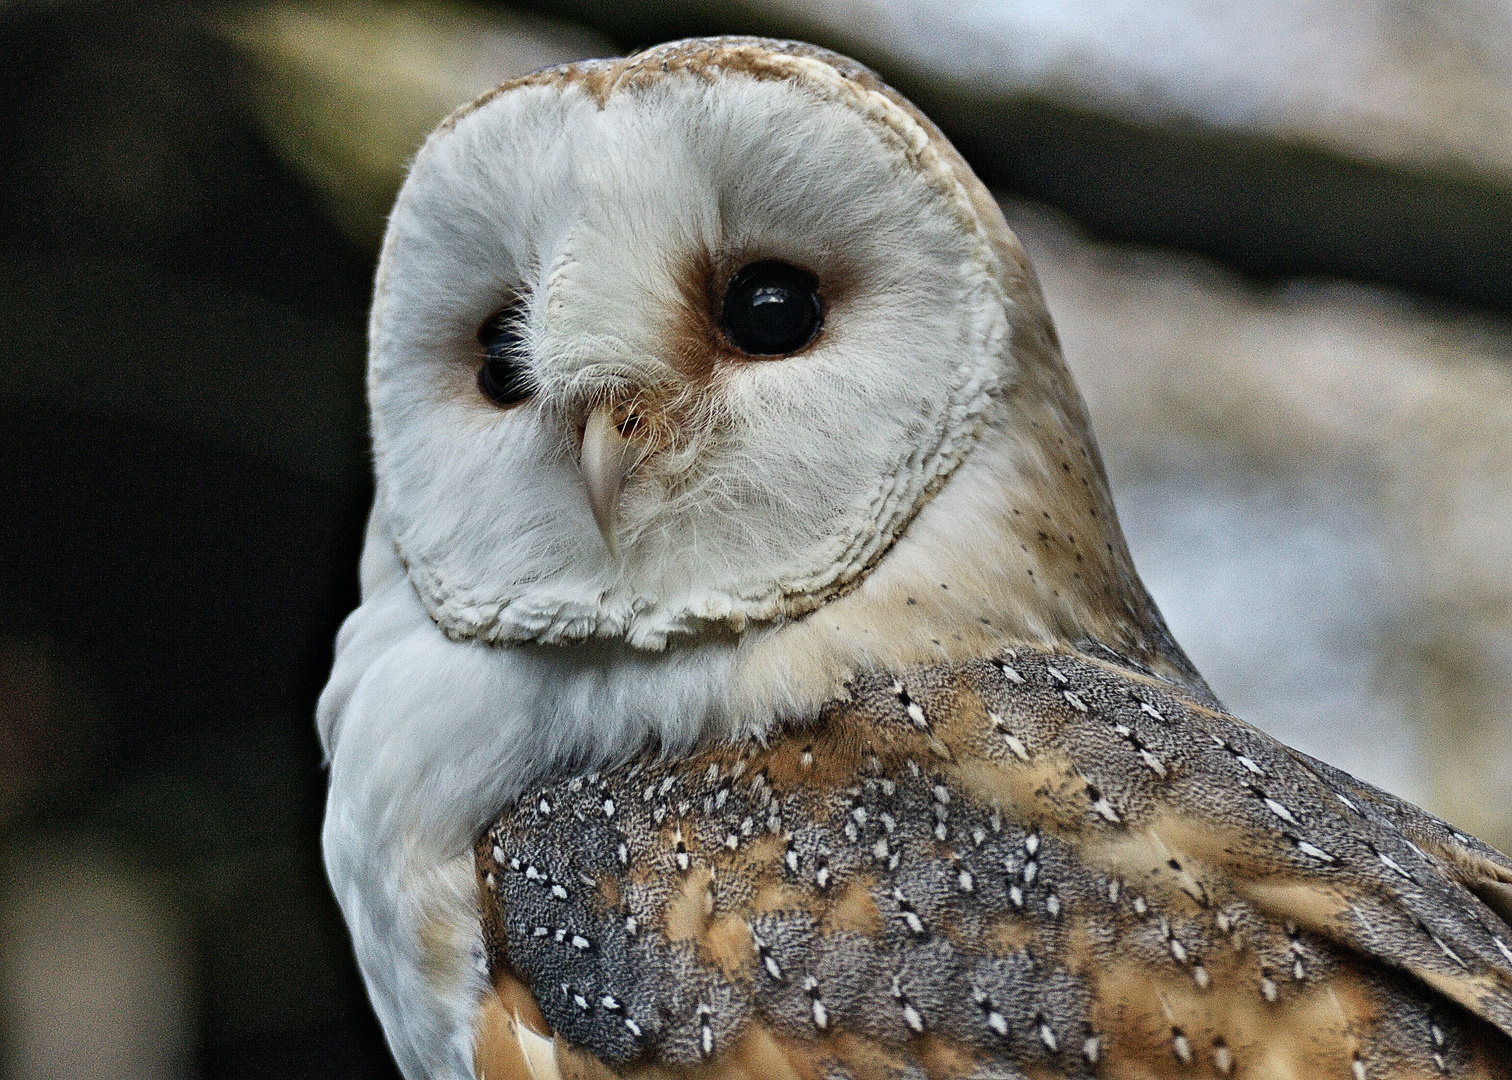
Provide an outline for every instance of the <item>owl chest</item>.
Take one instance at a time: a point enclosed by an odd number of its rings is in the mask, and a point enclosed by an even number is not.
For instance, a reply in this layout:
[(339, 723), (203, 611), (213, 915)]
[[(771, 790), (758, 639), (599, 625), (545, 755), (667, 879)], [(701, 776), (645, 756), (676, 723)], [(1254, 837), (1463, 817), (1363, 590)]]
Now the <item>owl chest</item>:
[[(873, 709), (840, 708), (764, 747), (732, 747), (672, 765), (639, 765), (538, 790), (486, 833), (475, 852), (485, 903), (485, 936), (493, 969), (529, 984), (552, 1031), (615, 1067), (643, 1060), (688, 1067), (747, 1050), (758, 1034), (816, 1054), (845, 1035), (859, 1035), (874, 1052), (901, 1055), (922, 1036), (937, 1036), (961, 1047), (962, 1062), (1012, 1052), (1025, 1061), (1096, 1059), (1091, 986), (1075, 970), (1112, 946), (1133, 915), (1113, 878), (1078, 857), (1075, 845), (1044, 824), (1044, 811), (1062, 797), (1052, 772), (1023, 806), (982, 799), (959, 779), (979, 714), (931, 700), (931, 718), (918, 701), (884, 684), (878, 690), (895, 715), (878, 717)], [(998, 735), (991, 753), (1012, 752)]]

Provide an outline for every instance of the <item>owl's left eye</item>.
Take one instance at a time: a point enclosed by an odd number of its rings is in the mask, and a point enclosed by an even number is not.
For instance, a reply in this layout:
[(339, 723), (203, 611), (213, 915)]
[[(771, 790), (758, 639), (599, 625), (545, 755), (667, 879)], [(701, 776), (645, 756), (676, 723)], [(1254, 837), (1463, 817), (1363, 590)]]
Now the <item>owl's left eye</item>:
[(798, 352), (813, 340), (822, 325), (824, 309), (818, 291), (818, 280), (811, 272), (778, 260), (764, 260), (747, 265), (736, 273), (728, 285), (721, 312), (721, 321), (726, 338), (744, 353), (754, 356), (782, 356)]
[(483, 362), (478, 375), (478, 385), (483, 394), (499, 406), (513, 406), (526, 400), (535, 393), (536, 386), (525, 358), (520, 329), (520, 312), (515, 304), (491, 315), (478, 329), (478, 340), (484, 349)]

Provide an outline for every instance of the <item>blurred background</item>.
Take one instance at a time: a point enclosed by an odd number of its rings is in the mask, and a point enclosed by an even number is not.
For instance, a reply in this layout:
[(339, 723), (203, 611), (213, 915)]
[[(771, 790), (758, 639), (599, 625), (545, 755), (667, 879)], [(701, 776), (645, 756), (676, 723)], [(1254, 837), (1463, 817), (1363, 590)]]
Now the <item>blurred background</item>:
[(1413, 799), (1505, 848), (1512, 845), (1512, 6), (1501, 0), (572, 0), (506, 4), (0, 0), (0, 1041), (0, 1069), (7, 1078), (393, 1077), (318, 863), (323, 776), (311, 718), (336, 626), (356, 600), (356, 557), (370, 489), (362, 386), (364, 311), (383, 218), (410, 154), (446, 111), (513, 73), (691, 34), (729, 32), (800, 36), (860, 57), (931, 112), (989, 182), (1034, 258), (1092, 413), (1136, 558), (1178, 637), (1230, 708), (1293, 744)]

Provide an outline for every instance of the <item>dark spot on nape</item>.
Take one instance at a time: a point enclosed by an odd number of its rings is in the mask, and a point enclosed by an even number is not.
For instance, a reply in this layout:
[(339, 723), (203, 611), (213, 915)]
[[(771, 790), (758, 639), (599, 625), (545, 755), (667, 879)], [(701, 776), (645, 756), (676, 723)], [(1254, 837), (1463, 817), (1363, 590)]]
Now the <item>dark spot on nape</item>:
[(1178, 859), (1172, 858), (1168, 860), (1168, 867), (1177, 872), (1181, 872), (1182, 867)]
[(1016, 516), (1021, 516), (1021, 512), (1018, 508), (1013, 509), (1013, 514)]
[(941, 643), (939, 639), (931, 639), (932, 644), (939, 646)]
[(942, 583), (941, 584), (941, 588), (945, 590), (948, 590), (949, 588), (948, 584)]
[(1070, 466), (1067, 462), (1062, 462), (1062, 470), (1068, 473), (1071, 471)]
[(1031, 578), (1034, 577), (1034, 573), (1032, 569), (1029, 569), (1025, 571)]
[(912, 606), (917, 604), (917, 599), (911, 596), (907, 597), (906, 601), (908, 605)]
[(990, 619), (986, 617), (979, 617), (980, 622), (985, 625), (991, 626), (992, 624)]
[(1067, 534), (1068, 542), (1074, 546), (1076, 543), (1076, 539), (1074, 534)]
[(1052, 517), (1048, 512), (1042, 512), (1045, 519), (1048, 520)]
[(1042, 542), (1048, 542), (1050, 538), (1047, 532), (1041, 531), (1039, 533), (1039, 537)]

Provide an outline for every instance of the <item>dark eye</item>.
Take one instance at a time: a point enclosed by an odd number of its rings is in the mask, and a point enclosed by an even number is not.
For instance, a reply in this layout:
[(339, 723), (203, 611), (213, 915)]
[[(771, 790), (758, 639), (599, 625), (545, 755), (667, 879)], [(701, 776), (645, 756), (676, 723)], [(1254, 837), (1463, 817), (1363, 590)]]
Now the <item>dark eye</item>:
[(493, 315), (480, 326), (477, 337), (485, 351), (478, 378), (479, 389), (491, 400), (501, 406), (515, 405), (530, 397), (536, 388), (524, 356), (523, 344), (520, 333), (520, 313), (517, 306), (512, 305)]
[(818, 279), (807, 271), (781, 261), (767, 260), (747, 265), (735, 274), (726, 291), (721, 316), (724, 333), (731, 343), (747, 354), (761, 356), (785, 355), (797, 352), (813, 340), (823, 322), (823, 308), (817, 291)]

